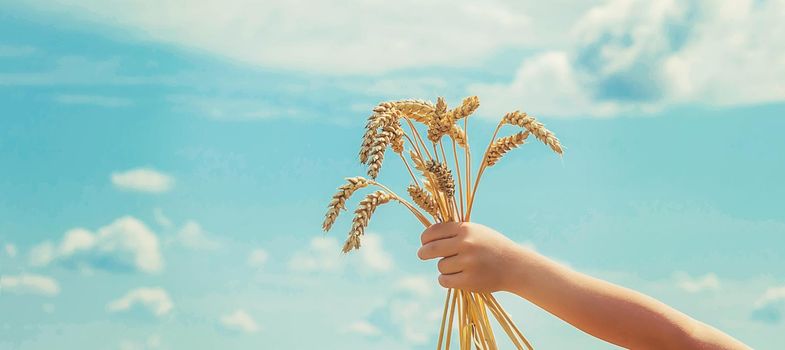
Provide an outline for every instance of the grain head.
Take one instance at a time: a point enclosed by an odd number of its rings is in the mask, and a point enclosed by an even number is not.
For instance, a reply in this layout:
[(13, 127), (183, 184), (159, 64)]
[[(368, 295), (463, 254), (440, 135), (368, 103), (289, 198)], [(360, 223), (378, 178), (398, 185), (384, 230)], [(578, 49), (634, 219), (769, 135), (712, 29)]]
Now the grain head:
[(359, 249), (360, 245), (360, 239), (363, 235), (372, 215), (378, 206), (385, 204), (394, 198), (392, 195), (384, 191), (379, 190), (372, 193), (365, 197), (359, 204), (355, 211), (355, 215), (353, 219), (352, 226), (342, 251), (346, 253), (353, 249)]
[(454, 119), (461, 119), (466, 117), (472, 114), (479, 106), (479, 98), (476, 96), (472, 96), (465, 98), (462, 102), (461, 106), (457, 107), (451, 112)]
[(561, 156), (563, 153), (563, 149), (557, 137), (541, 123), (537, 121), (534, 117), (528, 115), (524, 112), (515, 111), (515, 112), (508, 113), (504, 116), (503, 123), (515, 125), (522, 127), (529, 131), (539, 140), (550, 147), (555, 152)]
[(337, 218), (341, 211), (346, 209), (345, 204), (347, 200), (351, 197), (354, 192), (369, 185), (368, 179), (361, 177), (346, 178), (347, 183), (340, 186), (330, 202), (328, 206), (328, 210), (325, 216), (325, 219), (322, 226), (324, 231), (329, 231)]
[(426, 169), (435, 176), (435, 185), (439, 191), (445, 194), (449, 198), (454, 196), (455, 190), (455, 184), (451, 172), (449, 168), (445, 163), (441, 163), (437, 162), (431, 160), (431, 161), (426, 162)]
[(438, 212), (437, 204), (433, 197), (424, 189), (414, 184), (408, 185), (407, 191), (414, 202), (421, 208), (428, 213), (435, 217), (437, 216)]
[(529, 134), (529, 130), (524, 132), (520, 132), (513, 135), (497, 139), (489, 149), (484, 162), (485, 166), (489, 167), (492, 166), (502, 158), (506, 153), (524, 143)]

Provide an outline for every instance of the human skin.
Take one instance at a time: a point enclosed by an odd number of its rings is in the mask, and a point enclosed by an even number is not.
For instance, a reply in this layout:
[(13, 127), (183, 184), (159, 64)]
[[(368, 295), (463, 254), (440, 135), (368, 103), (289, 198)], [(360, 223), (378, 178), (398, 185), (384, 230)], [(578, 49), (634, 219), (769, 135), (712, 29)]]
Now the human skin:
[(449, 222), (436, 224), (425, 230), (421, 236), (422, 246), (417, 253), (420, 258), (426, 260), (438, 258), (439, 282), (444, 288), (456, 288), (479, 292), (507, 291), (526, 299), (577, 328), (595, 337), (625, 348), (638, 349), (751, 349), (746, 345), (718, 330), (641, 293), (575, 271), (527, 248), (517, 244), (493, 229), (474, 223)]

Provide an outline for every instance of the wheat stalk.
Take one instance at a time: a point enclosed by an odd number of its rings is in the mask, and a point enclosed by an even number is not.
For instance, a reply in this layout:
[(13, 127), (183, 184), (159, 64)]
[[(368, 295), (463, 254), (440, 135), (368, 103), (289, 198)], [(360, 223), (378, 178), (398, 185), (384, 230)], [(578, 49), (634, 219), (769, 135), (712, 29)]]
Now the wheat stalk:
[(352, 223), (352, 227), (343, 248), (343, 252), (346, 253), (354, 249), (360, 249), (360, 237), (363, 236), (366, 228), (372, 215), (378, 206), (388, 203), (391, 200), (395, 198), (393, 195), (385, 191), (378, 190), (365, 197), (359, 204), (355, 211), (355, 215)]
[(347, 183), (340, 186), (330, 202), (328, 208), (322, 227), (324, 231), (329, 231), (336, 220), (341, 211), (346, 209), (345, 204), (347, 200), (351, 197), (354, 192), (369, 185), (369, 181), (362, 177), (352, 177), (350, 178), (346, 178)]
[(484, 161), (485, 166), (489, 167), (494, 165), (499, 160), (509, 151), (523, 144), (529, 135), (529, 130), (524, 132), (521, 132), (505, 137), (500, 138), (496, 140), (489, 150)]
[[(379, 103), (368, 118), (359, 153), (360, 162), (366, 165), (370, 180), (360, 177), (348, 178), (331, 200), (322, 226), (325, 231), (330, 229), (354, 192), (368, 186), (375, 186), (381, 189), (368, 195), (358, 204), (343, 251), (347, 252), (360, 247), (362, 237), (377, 206), (396, 200), (409, 209), (425, 227), (432, 225), (422, 212), (430, 214), (436, 222), (453, 221), (469, 221), (477, 189), (484, 170), (493, 166), (510, 151), (522, 145), (531, 133), (559, 155), (564, 151), (557, 137), (541, 123), (525, 113), (516, 111), (505, 115), (494, 131), (472, 185), (471, 168), (471, 150), (468, 144), (468, 117), (479, 108), (479, 99), (475, 96), (464, 98), (458, 107), (448, 111), (445, 99), (439, 96), (435, 104), (427, 101), (411, 99)], [(455, 320), (461, 350), (469, 350), (473, 347), (485, 350), (496, 350), (498, 346), (488, 316), (493, 316), (518, 350), (533, 348), (491, 294), (449, 289), (446, 297), (438, 342), (439, 350), (446, 343), (446, 349), (450, 348), (453, 324)], [(387, 147), (399, 155), (415, 183), (406, 188), (414, 204), (408, 202), (374, 179), (379, 175)], [(452, 150), (460, 195), (460, 210), (455, 197), (455, 184), (442, 139), (448, 135), (452, 141)], [(506, 124), (519, 126), (526, 130), (496, 139), (500, 129)], [(403, 154), (406, 146), (406, 140), (412, 148), (408, 152), (415, 169), (422, 174), (422, 188)], [(420, 123), (428, 129), (423, 138), (414, 123)], [(463, 164), (459, 163), (457, 147), (462, 147), (465, 156)], [(405, 120), (412, 135), (406, 133), (400, 125)], [(465, 187), (462, 181), (462, 166), (466, 176)], [(462, 128), (455, 123), (461, 119), (465, 122)], [(432, 142), (426, 147), (426, 139)], [(464, 198), (467, 209), (464, 213)]]
[(563, 149), (557, 137), (541, 123), (539, 122), (533, 117), (524, 112), (514, 111), (516, 112), (507, 113), (502, 120), (503, 123), (508, 124), (516, 125), (524, 128), (530, 132), (539, 140), (550, 147), (555, 152), (561, 156), (563, 153)]

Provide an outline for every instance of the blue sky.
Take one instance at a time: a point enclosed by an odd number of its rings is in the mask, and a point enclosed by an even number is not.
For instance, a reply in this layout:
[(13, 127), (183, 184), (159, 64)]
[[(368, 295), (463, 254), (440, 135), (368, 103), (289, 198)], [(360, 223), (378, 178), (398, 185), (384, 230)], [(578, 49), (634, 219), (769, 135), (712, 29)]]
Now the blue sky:
[[(471, 125), (471, 144), (483, 145), (502, 113), (519, 108), (542, 118), (568, 148), (561, 160), (536, 143), (524, 146), (491, 170), (482, 184), (473, 218), (576, 269), (644, 291), (761, 349), (785, 345), (785, 189), (780, 180), (785, 177), (785, 54), (784, 1), (629, 1), (585, 2), (458, 2), (390, 3), (352, 1), (315, 4), (292, 2), (177, 2), (32, 1), (22, 5), (0, 0), (0, 311), (0, 349), (305, 349), (314, 347), (352, 349), (433, 349), (443, 295), (434, 264), (416, 259), (421, 226), (402, 209), (390, 206), (377, 211), (362, 251), (345, 256), (338, 252), (349, 224), (344, 216), (328, 236), (319, 231), (325, 204), (344, 177), (364, 174), (355, 158), (366, 117), (374, 105), (387, 99), (444, 97), (453, 105), (469, 94), (479, 95), (482, 105)], [(501, 300), (538, 349), (614, 348), (573, 329), (525, 301), (501, 293)], [(380, 179), (397, 189), (407, 185), (404, 169), (389, 160)]]

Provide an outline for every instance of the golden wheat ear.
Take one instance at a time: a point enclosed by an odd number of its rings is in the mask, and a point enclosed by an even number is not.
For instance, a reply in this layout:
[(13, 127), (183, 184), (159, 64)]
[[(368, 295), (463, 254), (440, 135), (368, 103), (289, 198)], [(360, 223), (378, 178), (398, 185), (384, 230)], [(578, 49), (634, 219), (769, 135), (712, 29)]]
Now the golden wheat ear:
[(322, 227), (324, 231), (329, 231), (339, 215), (341, 211), (346, 209), (345, 204), (347, 200), (351, 197), (354, 192), (369, 185), (368, 180), (362, 177), (354, 177), (350, 178), (346, 178), (347, 183), (339, 187), (338, 190), (328, 205), (328, 208)]
[(427, 124), (429, 120), (433, 117), (436, 107), (433, 103), (429, 101), (410, 99), (402, 100), (391, 102), (394, 108), (400, 111), (410, 118), (417, 122)]
[(441, 163), (437, 162), (431, 160), (431, 161), (426, 162), (426, 169), (435, 176), (435, 186), (437, 190), (445, 194), (449, 198), (454, 196), (455, 192), (455, 183), (451, 172), (449, 168), (445, 163)]
[(378, 206), (388, 203), (396, 197), (384, 191), (379, 190), (372, 193), (365, 197), (359, 204), (355, 211), (355, 215), (352, 223), (352, 227), (342, 250), (345, 254), (354, 249), (360, 249), (360, 239), (363, 235), (372, 215)]
[(435, 200), (430, 193), (421, 187), (414, 184), (408, 185), (407, 191), (410, 196), (415, 203), (422, 209), (434, 217), (438, 217), (438, 209), (437, 204)]
[(525, 141), (529, 135), (529, 130), (524, 132), (520, 132), (506, 137), (498, 138), (489, 149), (484, 162), (485, 166), (490, 167), (494, 165), (508, 152), (525, 143)]
[(563, 148), (555, 134), (546, 128), (541, 122), (537, 121), (534, 117), (527, 114), (524, 112), (516, 111), (514, 112), (508, 113), (504, 116), (503, 123), (507, 124), (516, 125), (524, 128), (530, 132), (539, 140), (550, 147), (556, 154), (563, 155)]
[(477, 110), (480, 104), (478, 96), (472, 96), (465, 98), (462, 102), (461, 106), (455, 108), (451, 113), (455, 120), (461, 119), (467, 117), (473, 113)]

